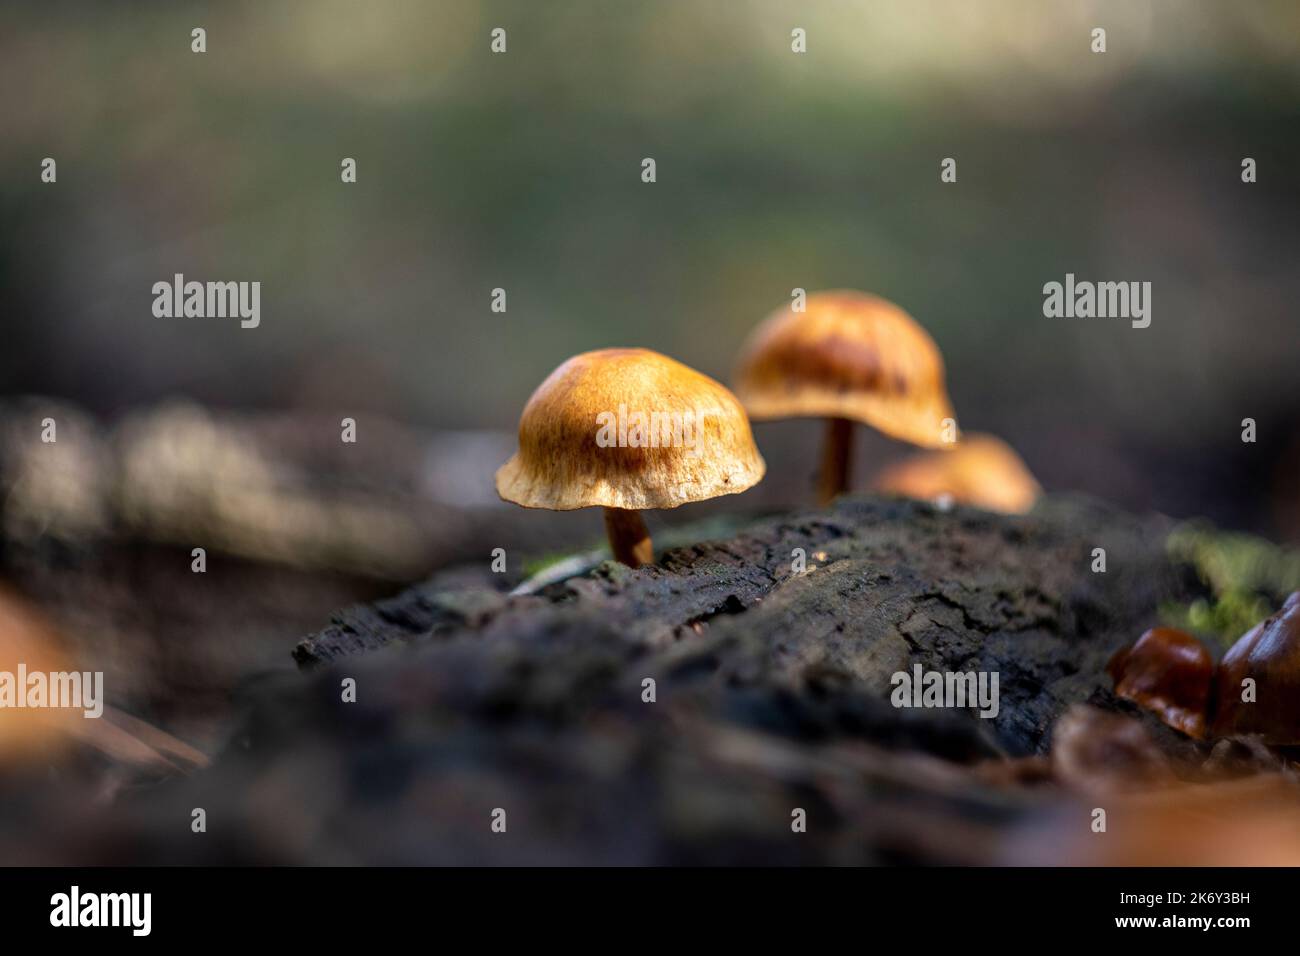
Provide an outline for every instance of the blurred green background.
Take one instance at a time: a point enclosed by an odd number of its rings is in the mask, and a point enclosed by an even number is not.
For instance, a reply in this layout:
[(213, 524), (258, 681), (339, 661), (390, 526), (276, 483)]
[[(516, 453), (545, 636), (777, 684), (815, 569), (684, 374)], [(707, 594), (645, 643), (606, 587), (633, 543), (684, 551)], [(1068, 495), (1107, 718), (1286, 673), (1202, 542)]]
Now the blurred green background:
[[(566, 356), (595, 347), (638, 344), (660, 350), (725, 381), (742, 337), (796, 288), (857, 287), (897, 300), (932, 332), (946, 356), (951, 394), (964, 428), (998, 432), (1018, 448), (1049, 490), (1080, 489), (1134, 508), (1203, 516), (1279, 538), (1300, 539), (1299, 314), (1300, 4), (1203, 0), (1087, 2), (537, 2), (266, 0), (246, 3), (67, 3), (6, 7), (0, 32), (0, 392), (66, 397), (106, 420), (180, 394), (212, 406), (382, 416), (428, 428), (511, 430), (530, 391)], [(1070, 271), (1082, 279), (1151, 281), (1154, 321), (1142, 331), (1121, 320), (1045, 319), (1041, 287)], [(234, 320), (154, 318), (151, 285), (179, 271), (189, 279), (262, 281), (262, 326), (243, 331)], [(796, 421), (757, 428), (771, 474), (756, 502), (806, 499), (820, 432)], [(877, 438), (861, 448), (862, 472), (904, 450)], [(40, 183), (40, 160), (57, 158), (58, 185)], [(490, 53), (489, 30), (508, 30), (508, 54)], [(341, 158), (357, 158), (359, 182), (340, 183)], [(942, 158), (958, 159), (958, 183), (939, 182)], [(208, 53), (190, 53), (190, 29), (206, 28)], [(1258, 160), (1258, 184), (1240, 182), (1243, 156)], [(1108, 53), (1090, 52), (1092, 27), (1108, 30)], [(1258, 420), (1258, 444), (1240, 442), (1242, 418)], [(807, 29), (808, 53), (790, 52), (791, 28)], [(490, 312), (491, 289), (508, 290), (508, 313)], [(658, 183), (641, 183), (640, 160), (657, 159)]]

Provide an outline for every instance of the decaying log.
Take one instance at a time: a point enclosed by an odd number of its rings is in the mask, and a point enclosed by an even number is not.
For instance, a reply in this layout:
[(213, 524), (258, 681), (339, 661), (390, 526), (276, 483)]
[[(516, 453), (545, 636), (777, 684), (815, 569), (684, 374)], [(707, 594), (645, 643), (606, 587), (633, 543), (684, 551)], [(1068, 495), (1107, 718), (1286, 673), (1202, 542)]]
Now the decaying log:
[[(1288, 757), (1243, 740), (1196, 744), (1114, 697), (1103, 666), (1115, 650), (1212, 587), (1233, 600), (1201, 606), (1234, 622), (1296, 586), (1296, 559), (1243, 562), (1273, 571), (1243, 582), (1218, 579), (1242, 562), (1197, 559), (1214, 538), (1084, 500), (1048, 497), (1026, 517), (881, 499), (842, 499), (834, 507), (747, 518), (717, 511), (707, 524), (681, 526), (682, 514), (651, 515), (659, 563), (634, 571), (588, 553), (599, 521), (489, 506), (453, 507), (428, 487), (427, 451), (449, 436), (388, 435), (367, 423), (365, 448), (339, 445), (334, 428), (173, 408), (134, 418), (108, 433), (76, 411), (36, 400), (0, 410), (0, 565), (6, 578), (47, 609), (82, 665), (104, 670), (118, 706), (216, 754), (211, 763), (150, 743), (183, 773), (112, 775), (94, 800), (34, 776), (0, 778), (0, 841), (13, 863), (535, 863), (1226, 862), (1180, 831), (1141, 845), (1179, 847), (1179, 860), (1143, 857), (1092, 832), (1090, 812), (1103, 802), (1118, 834), (1150, 831), (1150, 819), (1220, 807), (1256, 790), (1235, 781), (1259, 776), (1271, 859), (1300, 861)], [(997, 673), (998, 713), (986, 719), (967, 709), (893, 707), (893, 674), (923, 672)], [(366, 600), (394, 579), (460, 562), (396, 596), (347, 610), (292, 649), (293, 635), (345, 600)], [(434, 456), (472, 465), (475, 476), (443, 476), (484, 488), (494, 452)], [(210, 545), (208, 571), (191, 574), (190, 546)], [(33, 430), (47, 415), (60, 421), (57, 446)], [(508, 550), (508, 573), (492, 572), (494, 548)], [(191, 813), (204, 808), (208, 833), (191, 833)], [(506, 833), (491, 829), (496, 809), (506, 813)], [(571, 558), (536, 568), (547, 551)]]
[[(1300, 860), (1294, 788), (1278, 755), (1229, 742), (1199, 746), (1113, 697), (1103, 667), (1110, 654), (1156, 621), (1161, 601), (1187, 602), (1201, 589), (1195, 575), (1166, 555), (1167, 519), (1126, 515), (1082, 500), (1048, 499), (1030, 516), (1012, 517), (887, 500), (842, 500), (833, 508), (748, 521), (741, 530), (665, 551), (658, 565), (634, 571), (609, 563), (531, 594), (511, 596), (517, 577), (491, 573), (488, 562), (444, 573), (391, 599), (349, 611), (295, 650), (302, 668), (243, 688), (240, 728), (210, 767), (117, 802), (108, 818), (89, 816), (55, 834), (30, 835), (33, 857), (96, 862), (127, 844), (138, 862), (530, 864), (1166, 862), (1220, 862), (1221, 839), (1191, 831), (1133, 842), (1166, 813), (1197, 819), (1203, 805), (1234, 826), (1255, 818), (1235, 802), (1260, 793), (1272, 860)], [(983, 719), (972, 710), (894, 708), (890, 676), (919, 664), (926, 670), (998, 672), (1001, 702), (996, 717)], [(192, 807), (205, 808), (209, 831), (203, 839), (187, 838)], [(1099, 803), (1110, 812), (1114, 841), (1090, 829)], [(1093, 572), (1094, 548), (1106, 550), (1106, 572)], [(1247, 774), (1268, 779), (1257, 787), (1232, 783)]]
[[(876, 863), (900, 860), (978, 863), (1050, 856), (1039, 830), (1065, 825), (1061, 840), (1088, 847), (1088, 807), (1054, 781), (1047, 753), (1058, 718), (1081, 703), (1142, 719), (1110, 694), (1103, 667), (1110, 654), (1155, 621), (1161, 600), (1189, 600), (1198, 584), (1165, 555), (1166, 519), (1126, 515), (1080, 500), (1046, 500), (1032, 516), (1014, 517), (885, 500), (843, 500), (831, 509), (760, 519), (735, 534), (665, 551), (658, 566), (633, 571), (611, 563), (528, 596), (509, 596), (516, 579), (477, 566), (443, 574), (392, 599), (348, 612), (296, 649), (304, 670), (248, 688), (242, 728), (210, 768), (118, 805), (113, 827), (146, 862), (594, 863)], [(928, 670), (995, 671), (1000, 675), (1000, 712), (987, 720), (970, 710), (894, 708), (889, 676), (918, 664)], [(195, 805), (208, 811), (209, 839), (176, 839)], [(1089, 775), (1076, 729), (1068, 778)], [(1097, 547), (1107, 549), (1106, 573), (1090, 570)], [(492, 832), (495, 810), (505, 810), (506, 833)], [(346, 680), (355, 681), (356, 703), (343, 701)], [(1159, 738), (1170, 754), (1191, 744)], [(806, 554), (807, 570), (793, 569), (798, 548)], [(1145, 753), (1124, 735), (1118, 746)], [(791, 826), (803, 810), (806, 833)]]
[[(1135, 518), (1081, 501), (1048, 501), (1033, 516), (1009, 517), (961, 509), (946, 514), (927, 504), (847, 499), (832, 509), (761, 520), (726, 541), (705, 541), (666, 553), (658, 566), (636, 571), (611, 563), (533, 595), (513, 598), (485, 565), (477, 580), (441, 575), (392, 599), (346, 612), (294, 651), (301, 664), (344, 661), (349, 655), (395, 643), (412, 643), (454, 656), (472, 647), (487, 660), (512, 659), (518, 668), (547, 676), (520, 683), (518, 706), (526, 710), (531, 695), (542, 693), (581, 702), (594, 670), (609, 673), (604, 690), (654, 676), (670, 687), (789, 694), (788, 733), (804, 722), (833, 734), (838, 725), (863, 721), (880, 729), (951, 725), (950, 738), (972, 752), (1025, 754), (1041, 748), (1053, 717), (1104, 685), (1103, 665), (1111, 653), (1153, 623), (1160, 601), (1189, 597), (1193, 582), (1165, 556), (1166, 520)], [(890, 675), (920, 663), (925, 670), (999, 672), (1002, 712), (992, 721), (947, 714), (918, 719), (889, 705)], [(1094, 574), (1092, 551), (1106, 549), (1107, 571)], [(808, 570), (793, 570), (801, 549)]]

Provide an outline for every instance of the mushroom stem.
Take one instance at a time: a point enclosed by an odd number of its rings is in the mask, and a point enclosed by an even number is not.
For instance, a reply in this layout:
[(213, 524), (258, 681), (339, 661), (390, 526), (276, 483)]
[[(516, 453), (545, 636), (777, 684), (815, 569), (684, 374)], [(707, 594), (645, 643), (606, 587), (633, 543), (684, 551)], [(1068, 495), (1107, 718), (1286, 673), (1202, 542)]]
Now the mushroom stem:
[(826, 505), (848, 489), (850, 462), (852, 455), (853, 423), (848, 418), (828, 418), (818, 485), (819, 504)]
[(648, 530), (638, 511), (608, 507), (604, 509), (604, 519), (609, 543), (615, 559), (622, 563), (634, 568), (654, 562), (653, 544)]

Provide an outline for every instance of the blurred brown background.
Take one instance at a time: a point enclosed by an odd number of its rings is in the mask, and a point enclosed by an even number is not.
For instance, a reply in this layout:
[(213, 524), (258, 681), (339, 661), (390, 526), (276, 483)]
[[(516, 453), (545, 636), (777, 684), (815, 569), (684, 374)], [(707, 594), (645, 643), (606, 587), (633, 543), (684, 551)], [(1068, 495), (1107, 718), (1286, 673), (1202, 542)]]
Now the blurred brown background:
[[(11, 5), (0, 31), (0, 316), (0, 391), (64, 397), (104, 421), (179, 395), (213, 407), (337, 417), (379, 415), (428, 430), (486, 430), (500, 437), (441, 497), (491, 505), (491, 471), (531, 389), (566, 356), (594, 347), (635, 343), (664, 351), (725, 381), (742, 336), (795, 288), (862, 287), (898, 301), (934, 333), (948, 361), (951, 393), (964, 426), (1008, 437), (1050, 490), (1082, 489), (1132, 508), (1200, 516), (1283, 539), (1300, 539), (1300, 436), (1296, 165), (1300, 140), (1300, 9), (1291, 3), (1091, 2), (654, 3), (278, 2)], [(243, 331), (234, 320), (154, 318), (151, 285), (178, 272), (197, 280), (261, 280), (262, 327)], [(1141, 331), (1120, 320), (1045, 319), (1041, 286), (1065, 276), (1153, 283), (1153, 325)], [(759, 427), (771, 478), (737, 508), (805, 498), (820, 434), (804, 422)], [(882, 439), (864, 443), (860, 473), (901, 451)], [(42, 157), (58, 159), (58, 185), (38, 181)], [(339, 183), (342, 157), (358, 159), (359, 183)], [(509, 53), (489, 52), (489, 30), (508, 29)], [(940, 184), (939, 161), (958, 159), (958, 183)], [(191, 27), (207, 28), (208, 53), (190, 53)], [(1108, 29), (1108, 53), (1089, 52), (1092, 27)], [(1241, 157), (1257, 159), (1259, 183), (1240, 182)], [(790, 53), (792, 27), (808, 30), (808, 54)], [(1241, 418), (1258, 420), (1258, 444), (1240, 442)], [(508, 290), (508, 313), (489, 311), (490, 289)], [(658, 183), (639, 181), (643, 156), (657, 159)]]

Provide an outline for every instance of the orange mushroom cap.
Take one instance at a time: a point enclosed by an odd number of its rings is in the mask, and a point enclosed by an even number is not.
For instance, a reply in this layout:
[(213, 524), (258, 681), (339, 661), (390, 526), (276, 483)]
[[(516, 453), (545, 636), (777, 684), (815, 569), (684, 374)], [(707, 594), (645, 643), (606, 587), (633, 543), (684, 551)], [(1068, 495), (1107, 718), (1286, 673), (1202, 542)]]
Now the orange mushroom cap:
[(685, 503), (741, 492), (756, 484), (764, 475), (765, 464), (755, 445), (748, 419), (737, 398), (720, 383), (659, 353), (639, 348), (613, 348), (582, 353), (564, 362), (536, 389), (523, 410), (519, 427), (519, 450), (495, 475), (499, 497), (526, 507), (565, 510), (597, 506), (630, 510), (674, 508)]
[(900, 307), (878, 297), (855, 291), (828, 291), (808, 296), (805, 313), (795, 313), (788, 305), (777, 310), (754, 330), (742, 351), (734, 377), (736, 393), (754, 420), (800, 417), (843, 418), (863, 422), (892, 437), (925, 447), (945, 447), (943, 420), (954, 416), (945, 388), (943, 359), (932, 337)]
[(919, 453), (886, 468), (872, 483), (876, 490), (919, 499), (932, 500), (946, 495), (958, 502), (993, 511), (1007, 513), (1023, 513), (1030, 510), (1042, 492), (1042, 488), (1017, 453), (998, 437), (985, 434), (971, 434), (949, 451)]

